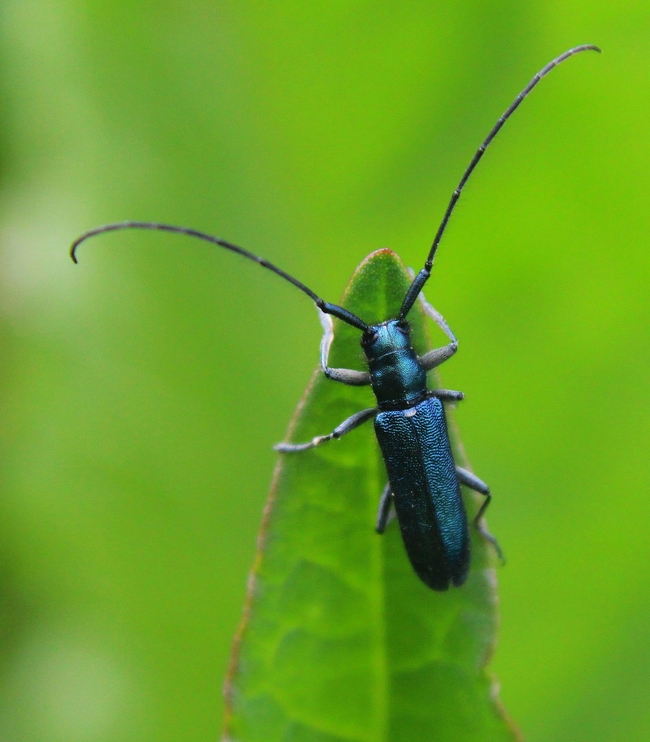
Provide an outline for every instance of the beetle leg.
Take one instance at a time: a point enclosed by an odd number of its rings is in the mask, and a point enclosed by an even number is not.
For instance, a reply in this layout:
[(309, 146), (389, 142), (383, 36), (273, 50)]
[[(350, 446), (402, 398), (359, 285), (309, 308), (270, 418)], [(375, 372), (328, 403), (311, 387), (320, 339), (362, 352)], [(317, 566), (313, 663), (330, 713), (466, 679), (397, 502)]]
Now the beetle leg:
[(457, 466), (456, 470), (458, 477), (460, 483), (481, 494), (486, 497), (474, 519), (474, 525), (483, 538), (492, 544), (501, 562), (505, 564), (505, 558), (496, 538), (490, 533), (482, 522), (482, 518), (484, 514), (491, 502), (492, 497), (488, 486), (483, 481), (467, 470)]
[(335, 428), (333, 432), (329, 434), (315, 437), (309, 442), (300, 444), (280, 443), (275, 445), (274, 449), (282, 453), (290, 453), (299, 452), (311, 449), (321, 445), (332, 439), (337, 439), (350, 432), (370, 419), (374, 418), (378, 412), (378, 408), (370, 408), (359, 411), (345, 420)]
[(383, 491), (380, 499), (376, 523), (376, 532), (379, 534), (383, 534), (387, 526), (395, 516), (395, 512), (392, 491), (390, 483), (387, 483)]
[(464, 393), (458, 391), (442, 389), (435, 389), (427, 391), (427, 397), (431, 398), (432, 397), (438, 398), (444, 401), (462, 401), (465, 397)]
[(456, 337), (451, 329), (441, 314), (427, 301), (422, 292), (420, 292), (419, 299), (424, 313), (436, 323), (452, 342), (451, 344), (457, 344), (458, 342)]
[[(460, 483), (485, 496), (490, 496), (490, 489), (483, 481), (471, 472), (461, 467), (456, 466), (456, 471)], [(481, 515), (489, 503), (489, 500), (485, 502), (479, 516)]]
[(370, 384), (370, 374), (366, 372), (340, 368), (332, 368), (328, 366), (328, 358), (331, 345), (334, 337), (333, 326), (333, 321), (331, 315), (318, 310), (320, 319), (324, 332), (320, 348), (320, 361), (322, 369), (327, 378), (352, 386), (361, 386)]
[(432, 370), (454, 355), (458, 346), (457, 342), (453, 342), (447, 345), (430, 351), (419, 358), (420, 362), (426, 371)]
[[(453, 332), (441, 314), (425, 299), (424, 294), (420, 291), (419, 298), (420, 303), (425, 314), (434, 321), (451, 341), (448, 345), (432, 350), (420, 357), (420, 361), (425, 370), (430, 370), (438, 366), (455, 354), (458, 347), (458, 342)], [(413, 275), (413, 270), (408, 270)]]
[(485, 495), (486, 499), (481, 506), (474, 520), (474, 525), (483, 538), (493, 546), (501, 563), (505, 564), (506, 560), (502, 550), (497, 540), (487, 529), (481, 519), (491, 501), (492, 497), (489, 493), (481, 493)]

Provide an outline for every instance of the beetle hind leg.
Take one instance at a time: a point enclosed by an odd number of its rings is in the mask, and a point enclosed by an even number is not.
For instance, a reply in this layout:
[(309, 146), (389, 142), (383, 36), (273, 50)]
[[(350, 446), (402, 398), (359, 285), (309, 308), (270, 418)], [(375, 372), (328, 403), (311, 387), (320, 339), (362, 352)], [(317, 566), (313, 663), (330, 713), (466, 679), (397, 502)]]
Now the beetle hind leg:
[(457, 466), (456, 470), (458, 477), (460, 483), (481, 494), (486, 498), (482, 504), (473, 522), (475, 527), (482, 537), (493, 546), (501, 563), (505, 564), (505, 558), (502, 550), (498, 543), (497, 539), (489, 532), (482, 521), (483, 516), (491, 502), (492, 498), (488, 485), (475, 475), (467, 470)]
[(379, 534), (383, 534), (387, 526), (395, 516), (393, 497), (390, 483), (387, 483), (382, 493), (379, 504), (376, 523), (376, 532)]
[(468, 470), (458, 466), (456, 466), (456, 472), (460, 483), (481, 494), (489, 497), (490, 494), (490, 490), (487, 484), (474, 474)]
[(487, 508), (491, 502), (492, 497), (489, 493), (485, 493), (486, 499), (481, 506), (473, 522), (475, 527), (482, 537), (493, 546), (502, 565), (505, 564), (506, 560), (502, 550), (497, 540), (487, 529), (485, 525), (482, 521), (482, 518)]

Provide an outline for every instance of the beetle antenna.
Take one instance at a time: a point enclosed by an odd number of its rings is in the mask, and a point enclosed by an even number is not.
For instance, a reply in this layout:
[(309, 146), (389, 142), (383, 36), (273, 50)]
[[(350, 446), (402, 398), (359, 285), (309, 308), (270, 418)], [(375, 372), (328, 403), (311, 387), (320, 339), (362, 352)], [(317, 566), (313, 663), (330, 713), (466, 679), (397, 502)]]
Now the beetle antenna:
[(103, 233), (129, 229), (155, 230), (191, 236), (219, 246), (243, 256), (278, 275), (299, 289), (312, 299), (319, 309), (324, 313), (333, 315), (350, 325), (362, 331), (368, 330), (368, 325), (355, 315), (342, 307), (326, 302), (304, 284), (267, 260), (225, 240), (194, 229), (153, 222), (126, 221), (118, 223), (107, 224), (87, 231), (74, 241), (71, 247), (70, 254), (73, 261), (78, 262), (76, 252), (79, 246), (88, 239)]
[(404, 299), (400, 312), (399, 317), (404, 318), (412, 307), (416, 299), (430, 275), (436, 251), (444, 233), (452, 213), (466, 183), (482, 157), (485, 151), (502, 127), (536, 85), (554, 68), (570, 57), (581, 52), (589, 50), (601, 52), (600, 48), (591, 44), (585, 44), (570, 49), (551, 61), (536, 74), (497, 121), (472, 158), (452, 196), (437, 231), (431, 248), (424, 266), (413, 281)]

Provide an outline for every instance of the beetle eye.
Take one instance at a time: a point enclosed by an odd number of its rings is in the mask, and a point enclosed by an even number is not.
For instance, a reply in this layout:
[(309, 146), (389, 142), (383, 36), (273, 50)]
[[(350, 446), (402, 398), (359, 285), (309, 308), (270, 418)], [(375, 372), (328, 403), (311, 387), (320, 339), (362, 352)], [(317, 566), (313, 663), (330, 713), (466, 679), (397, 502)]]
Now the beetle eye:
[(363, 347), (367, 347), (375, 343), (378, 338), (378, 333), (374, 331), (364, 332), (361, 339), (361, 344)]
[(411, 330), (409, 323), (405, 320), (398, 320), (397, 325), (398, 329), (405, 334), (408, 335), (410, 334)]

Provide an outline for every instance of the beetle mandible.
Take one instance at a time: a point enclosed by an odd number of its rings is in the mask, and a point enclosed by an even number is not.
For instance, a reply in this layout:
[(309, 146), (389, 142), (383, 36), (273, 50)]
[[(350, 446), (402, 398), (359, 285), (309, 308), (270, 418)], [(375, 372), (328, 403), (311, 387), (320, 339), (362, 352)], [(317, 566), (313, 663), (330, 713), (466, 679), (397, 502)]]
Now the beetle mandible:
[[(73, 243), (70, 256), (77, 263), (76, 249), (88, 238), (102, 233), (126, 229), (158, 230), (192, 236), (240, 254), (277, 274), (309, 296), (317, 306), (324, 329), (321, 345), (321, 367), (328, 379), (352, 386), (371, 385), (377, 401), (377, 406), (353, 414), (329, 433), (302, 444), (279, 443), (274, 448), (284, 454), (298, 453), (339, 438), (372, 419), (388, 474), (388, 482), (380, 498), (376, 527), (378, 533), (383, 533), (394, 507), (409, 560), (420, 579), (432, 589), (441, 591), (466, 582), (470, 564), (470, 543), (467, 517), (460, 490), (462, 484), (483, 495), (485, 499), (474, 519), (475, 528), (502, 554), (496, 541), (483, 526), (482, 517), (491, 500), (489, 487), (471, 472), (455, 465), (449, 439), (443, 402), (463, 400), (462, 392), (440, 389), (427, 389), (427, 373), (454, 355), (458, 346), (456, 337), (441, 315), (423, 299), (422, 290), (430, 276), (436, 252), (450, 217), (465, 185), (490, 143), (531, 90), (556, 66), (575, 54), (589, 50), (601, 52), (597, 46), (588, 44), (574, 47), (552, 60), (535, 75), (498, 120), (472, 158), (450, 200), (422, 270), (415, 276), (404, 298), (398, 316), (371, 326), (343, 307), (326, 302), (303, 283), (270, 262), (225, 240), (193, 229), (158, 223), (130, 221), (105, 225), (86, 232)], [(328, 364), (329, 350), (333, 339), (333, 316), (361, 331), (361, 343), (368, 365), (368, 371), (332, 368)], [(410, 328), (406, 317), (419, 297), (426, 314), (447, 334), (450, 343), (418, 357), (410, 341)]]

